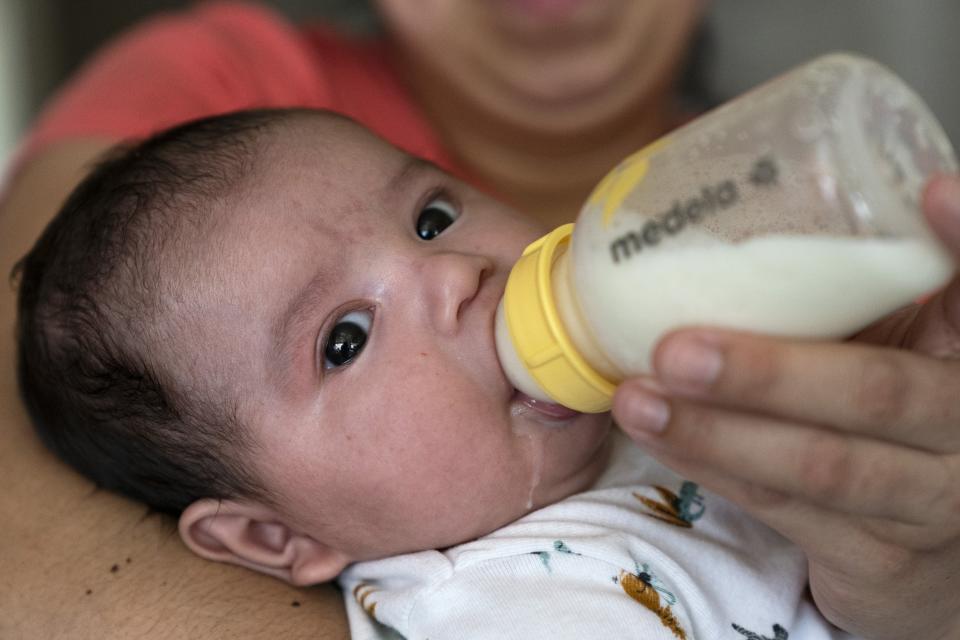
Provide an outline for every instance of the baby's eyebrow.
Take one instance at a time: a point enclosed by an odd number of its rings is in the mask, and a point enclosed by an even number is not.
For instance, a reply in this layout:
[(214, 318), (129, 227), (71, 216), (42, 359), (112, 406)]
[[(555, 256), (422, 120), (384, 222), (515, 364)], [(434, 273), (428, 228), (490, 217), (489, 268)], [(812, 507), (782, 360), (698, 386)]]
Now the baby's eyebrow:
[(293, 359), (292, 355), (293, 339), (300, 334), (300, 328), (310, 319), (314, 317), (314, 310), (324, 297), (328, 289), (328, 277), (323, 271), (317, 271), (312, 278), (291, 297), (284, 309), (276, 318), (272, 326), (271, 334), (273, 347), (272, 352), (272, 360), (277, 363), (283, 380), (289, 374)]
[(398, 192), (419, 173), (428, 170), (440, 171), (434, 163), (419, 157), (408, 155), (405, 159), (397, 173), (393, 175), (386, 185), (385, 190), (388, 194), (394, 194)]

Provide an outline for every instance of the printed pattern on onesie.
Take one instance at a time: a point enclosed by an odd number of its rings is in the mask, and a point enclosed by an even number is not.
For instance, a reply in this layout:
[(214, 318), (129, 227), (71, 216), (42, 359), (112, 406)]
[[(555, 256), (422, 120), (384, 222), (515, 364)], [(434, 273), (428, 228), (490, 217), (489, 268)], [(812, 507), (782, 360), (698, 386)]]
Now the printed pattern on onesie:
[(593, 489), (541, 509), (479, 539), (444, 550), (432, 550), (353, 565), (341, 577), (353, 637), (360, 640), (404, 637), (417, 640), (452, 638), (613, 638), (769, 640), (819, 640), (848, 638), (826, 622), (806, 598), (806, 562), (801, 552), (772, 530), (754, 520), (731, 503), (672, 473), (618, 434), (609, 468)]

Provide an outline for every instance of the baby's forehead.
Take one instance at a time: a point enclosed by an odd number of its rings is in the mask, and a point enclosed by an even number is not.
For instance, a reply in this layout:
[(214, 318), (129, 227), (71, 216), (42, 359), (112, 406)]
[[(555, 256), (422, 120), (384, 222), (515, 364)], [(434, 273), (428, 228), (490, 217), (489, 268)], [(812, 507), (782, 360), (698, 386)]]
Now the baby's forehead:
[(269, 206), (264, 200), (310, 202), (316, 206), (320, 215), (342, 215), (369, 207), (379, 208), (395, 199), (392, 194), (409, 166), (431, 164), (416, 159), (385, 141), (355, 122), (342, 116), (323, 112), (309, 113), (295, 117), (269, 133), (257, 158), (256, 166), (243, 190), (248, 200), (259, 200), (261, 206)]
[(209, 202), (208, 219), (190, 232), (194, 236), (180, 246), (179, 258), (190, 264), (205, 263), (196, 271), (221, 276), (224, 263), (245, 264), (248, 258), (272, 247), (289, 247), (310, 237), (323, 239), (327, 248), (365, 236), (362, 229), (383, 221), (383, 215), (396, 201), (391, 195), (398, 177), (407, 166), (424, 164), (385, 142), (352, 120), (326, 112), (304, 112), (285, 119), (270, 127), (257, 140), (250, 169), (233, 190)]
[(284, 120), (281, 126), (272, 128), (271, 141), (282, 151), (291, 151), (302, 148), (325, 152), (332, 157), (336, 154), (343, 154), (339, 159), (348, 160), (368, 154), (386, 158), (406, 155), (357, 122), (345, 116), (331, 112), (321, 111), (306, 111), (294, 115)]

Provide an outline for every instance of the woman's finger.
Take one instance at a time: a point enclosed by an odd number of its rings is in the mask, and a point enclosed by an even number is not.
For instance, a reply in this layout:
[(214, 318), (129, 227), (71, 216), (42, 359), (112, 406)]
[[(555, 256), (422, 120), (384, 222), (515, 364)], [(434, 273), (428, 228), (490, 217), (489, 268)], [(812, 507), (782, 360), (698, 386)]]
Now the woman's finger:
[(900, 350), (854, 343), (826, 343), (780, 340), (756, 335), (710, 329), (686, 329), (669, 334), (658, 346), (653, 360), (657, 381), (668, 393), (744, 411), (768, 414), (783, 420), (814, 424), (937, 452), (960, 452), (960, 364)]
[[(748, 414), (675, 398), (669, 401), (639, 384), (624, 383), (615, 396), (614, 415), (623, 430), (649, 451), (666, 454), (712, 472), (840, 512), (890, 519), (911, 524), (937, 524), (951, 531), (960, 531), (960, 463), (928, 452), (821, 428), (795, 424), (755, 414)], [(658, 403), (667, 408), (666, 420), (659, 431), (646, 429), (653, 413), (647, 408)]]

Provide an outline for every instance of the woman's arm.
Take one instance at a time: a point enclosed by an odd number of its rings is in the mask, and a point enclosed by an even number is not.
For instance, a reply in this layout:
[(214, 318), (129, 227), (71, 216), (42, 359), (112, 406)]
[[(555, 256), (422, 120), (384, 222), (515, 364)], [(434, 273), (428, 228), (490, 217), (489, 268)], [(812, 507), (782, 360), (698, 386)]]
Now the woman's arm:
[[(165, 639), (186, 637), (290, 639), (347, 638), (348, 632), (339, 592), (332, 585), (299, 590), (242, 569), (204, 561), (191, 555), (181, 544), (172, 521), (140, 505), (102, 491), (57, 461), (34, 436), (17, 393), (14, 364), (15, 289), (6, 284), (0, 292), (0, 563), (0, 638), (30, 638)], [(110, 143), (101, 139), (54, 144), (23, 166), (0, 204), (0, 267), (4, 280), (17, 259), (25, 253), (87, 167)]]

